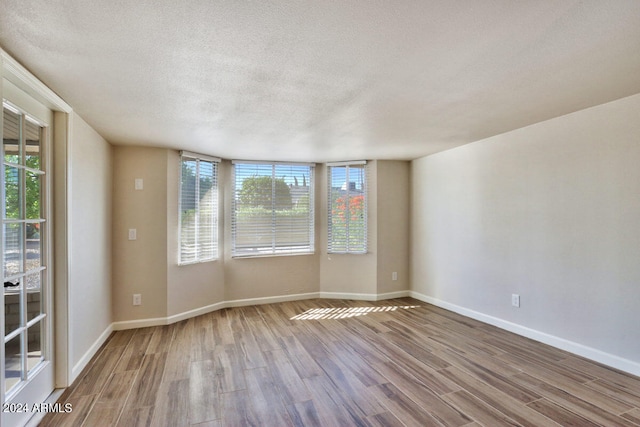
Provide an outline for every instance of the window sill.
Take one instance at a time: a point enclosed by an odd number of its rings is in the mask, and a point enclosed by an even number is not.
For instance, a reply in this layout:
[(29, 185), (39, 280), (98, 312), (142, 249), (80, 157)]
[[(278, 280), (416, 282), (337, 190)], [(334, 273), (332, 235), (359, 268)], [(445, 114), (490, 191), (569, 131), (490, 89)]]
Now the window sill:
[(371, 252), (366, 251), (364, 252), (327, 252), (327, 255), (366, 255), (370, 253)]
[(315, 255), (315, 252), (301, 252), (295, 253), (263, 253), (236, 255), (232, 255), (231, 259), (248, 259), (261, 258), (282, 257), (300, 256), (311, 255)]
[(215, 262), (219, 260), (219, 258), (212, 258), (214, 259), (202, 260), (187, 262), (178, 262), (177, 266), (185, 266), (201, 264), (212, 262)]

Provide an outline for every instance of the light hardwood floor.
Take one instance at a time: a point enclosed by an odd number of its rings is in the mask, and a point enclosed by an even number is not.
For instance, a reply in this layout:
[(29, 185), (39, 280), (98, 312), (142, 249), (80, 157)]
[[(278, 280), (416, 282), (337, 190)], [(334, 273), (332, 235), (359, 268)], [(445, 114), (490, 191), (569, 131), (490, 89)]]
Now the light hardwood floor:
[(49, 414), (41, 426), (202, 426), (416, 426), (640, 426), (640, 379), (413, 299), (405, 298), (378, 302), (331, 300), (311, 300), (226, 309), (170, 325), (114, 333), (75, 383), (61, 397), (58, 402), (73, 404), (73, 413)]

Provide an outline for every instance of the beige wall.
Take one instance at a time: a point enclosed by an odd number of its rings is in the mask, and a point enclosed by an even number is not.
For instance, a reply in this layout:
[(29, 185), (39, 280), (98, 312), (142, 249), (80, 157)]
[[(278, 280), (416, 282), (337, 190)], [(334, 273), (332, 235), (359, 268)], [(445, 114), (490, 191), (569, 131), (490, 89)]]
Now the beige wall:
[[(167, 179), (166, 228), (168, 247), (166, 258), (167, 268), (167, 315), (172, 316), (223, 302), (225, 289), (225, 275), (224, 262), (220, 260), (209, 262), (178, 266), (179, 252), (179, 222), (178, 207), (179, 203), (180, 157), (178, 151), (168, 150)], [(224, 218), (220, 214), (218, 236), (222, 236), (224, 228)], [(224, 249), (224, 242), (220, 238), (221, 242), (219, 249), (221, 254)]]
[[(114, 321), (156, 318), (162, 318), (167, 316), (167, 176), (168, 150), (164, 149), (115, 146), (114, 150), (113, 187), (113, 224), (112, 228), (113, 248), (113, 311)], [(132, 306), (132, 295), (138, 293), (142, 295), (142, 306)], [(137, 240), (128, 240), (128, 230), (133, 228), (137, 229)], [(143, 179), (143, 190), (134, 190), (134, 183), (137, 178)]]
[[(231, 258), (231, 205), (233, 195), (231, 185), (232, 166), (230, 161), (224, 161), (221, 166), (221, 183), (223, 192), (224, 208), (224, 239), (227, 243), (224, 247), (225, 291), (225, 301), (248, 300), (258, 298), (272, 297), (306, 293), (317, 292), (319, 287), (319, 270), (317, 254), (307, 255), (243, 258)], [(321, 184), (316, 166), (315, 178), (316, 208), (321, 202), (317, 196)], [(316, 243), (319, 236), (316, 232)]]
[(320, 177), (323, 184), (320, 192), (322, 204), (319, 211), (321, 219), (319, 248), (320, 254), (320, 288), (321, 292), (333, 294), (355, 294), (371, 299), (375, 299), (377, 288), (377, 215), (378, 209), (377, 175), (378, 161), (372, 161), (367, 164), (368, 182), (367, 196), (368, 232), (368, 252), (364, 254), (327, 254), (327, 231), (328, 223), (327, 166), (320, 167)]
[(92, 347), (96, 341), (110, 326), (112, 322), (111, 272), (112, 258), (111, 224), (112, 220), (112, 147), (101, 137), (77, 114), (71, 112), (69, 133), (68, 156), (71, 165), (68, 170), (68, 215), (69, 219), (68, 240), (69, 267), (68, 278), (68, 322), (71, 354), (68, 356), (73, 368)]
[[(412, 165), (412, 223), (411, 268), (412, 290), (432, 298), (583, 346), (593, 355), (614, 361), (619, 358), (640, 364), (640, 330), (637, 326), (640, 295), (640, 229), (640, 95), (636, 95), (414, 161)], [(511, 307), (511, 293), (521, 295), (521, 308)]]
[[(326, 166), (316, 166), (316, 253), (311, 255), (241, 258), (231, 258), (231, 162), (221, 161), (219, 174), (220, 196), (220, 259), (212, 262), (178, 266), (178, 204), (180, 161), (178, 151), (150, 148), (115, 147), (114, 164), (113, 279), (114, 320), (120, 322), (176, 316), (229, 303), (249, 303), (303, 294), (376, 298), (379, 293), (408, 291), (408, 260), (409, 162), (369, 162), (369, 253), (365, 255), (326, 255), (326, 223), (327, 219)], [(131, 302), (133, 293), (142, 293), (143, 306), (134, 307)], [(129, 241), (126, 235), (129, 228), (138, 228), (138, 241)], [(144, 191), (134, 191), (134, 178), (144, 178)], [(391, 271), (398, 271), (399, 281), (391, 281)], [(379, 214), (391, 223), (382, 225), (378, 220)], [(378, 189), (378, 176), (380, 172), (385, 181)], [(383, 242), (378, 237), (379, 233), (385, 237)]]
[[(378, 161), (377, 176), (377, 198), (378, 202), (377, 227), (377, 294), (385, 294), (409, 289), (409, 250), (410, 232), (409, 228), (410, 212), (410, 163), (403, 161)], [(392, 272), (397, 272), (397, 281), (392, 281)]]
[[(351, 294), (355, 297), (376, 299), (395, 292), (406, 292), (409, 288), (409, 213), (410, 163), (405, 161), (385, 161), (380, 160), (368, 162), (369, 185), (368, 192), (368, 253), (361, 255), (326, 254), (327, 239), (327, 187), (323, 184), (320, 192), (323, 203), (319, 210), (321, 216), (320, 237), (320, 292), (332, 294)], [(326, 183), (326, 167), (321, 167), (322, 182)], [(398, 280), (392, 281), (392, 272), (397, 272)]]

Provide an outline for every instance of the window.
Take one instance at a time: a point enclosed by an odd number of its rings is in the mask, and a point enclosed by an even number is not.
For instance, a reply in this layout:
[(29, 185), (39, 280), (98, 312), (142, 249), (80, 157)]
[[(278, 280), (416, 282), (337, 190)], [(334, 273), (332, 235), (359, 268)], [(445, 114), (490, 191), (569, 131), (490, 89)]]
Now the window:
[(232, 253), (233, 257), (272, 255), (308, 254), (314, 253), (314, 166), (310, 164), (243, 162), (233, 161), (233, 179), (234, 189), (232, 223)]
[(362, 254), (367, 252), (367, 176), (366, 162), (332, 163), (328, 164), (328, 253), (347, 253)]
[(218, 258), (218, 185), (217, 170), (219, 159), (212, 158), (185, 152), (181, 152), (181, 174), (179, 207), (180, 241), (180, 247), (179, 264), (186, 264), (213, 260)]
[(2, 182), (4, 201), (1, 206), (2, 229), (0, 233), (3, 251), (4, 313), (2, 366), (4, 383), (0, 385), (0, 396), (9, 396), (27, 383), (46, 359), (45, 346), (48, 342), (47, 325), (50, 320), (45, 300), (49, 294), (46, 237), (50, 236), (50, 228), (46, 219), (48, 194), (46, 190), (47, 177), (46, 173), (47, 159), (46, 152), (49, 130), (46, 126), (7, 102), (3, 102), (2, 147)]

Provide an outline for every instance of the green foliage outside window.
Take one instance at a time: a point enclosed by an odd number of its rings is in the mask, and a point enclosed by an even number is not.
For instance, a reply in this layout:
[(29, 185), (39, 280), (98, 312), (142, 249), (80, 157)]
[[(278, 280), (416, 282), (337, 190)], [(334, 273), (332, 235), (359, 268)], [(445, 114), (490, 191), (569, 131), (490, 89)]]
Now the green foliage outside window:
[[(193, 196), (196, 190), (196, 180), (194, 167), (190, 167), (188, 163), (191, 162), (182, 162), (182, 181), (181, 183), (182, 189), (181, 208), (184, 213), (194, 213), (196, 206), (196, 200)], [(207, 195), (213, 184), (212, 179), (207, 176), (201, 176), (199, 182), (199, 198), (201, 199), (206, 195)], [(192, 162), (195, 166), (195, 161)]]
[[(20, 169), (5, 164), (5, 217), (12, 219), (39, 219), (41, 216), (41, 175), (30, 171), (24, 172), (24, 178), (19, 177), (23, 173)], [(20, 184), (20, 179), (25, 179), (25, 195), (26, 199), (24, 216), (21, 213)], [(39, 157), (35, 156), (30, 156), (26, 158), (26, 167), (38, 170), (40, 163)], [(37, 232), (37, 227), (30, 226), (28, 229), (28, 238), (34, 237)]]
[(261, 165), (243, 165), (235, 164), (236, 181), (233, 217), (233, 247), (234, 255), (244, 255), (274, 253), (288, 253), (294, 251), (304, 253), (313, 251), (313, 211), (310, 206), (312, 188), (307, 177), (311, 171), (309, 166), (259, 164)]
[(246, 206), (261, 207), (270, 211), (273, 209), (278, 210), (290, 210), (292, 207), (292, 202), (291, 191), (284, 178), (279, 178), (273, 179), (269, 176), (254, 176), (245, 178), (242, 182), (242, 186), (238, 194), (239, 203), (239, 207)]

